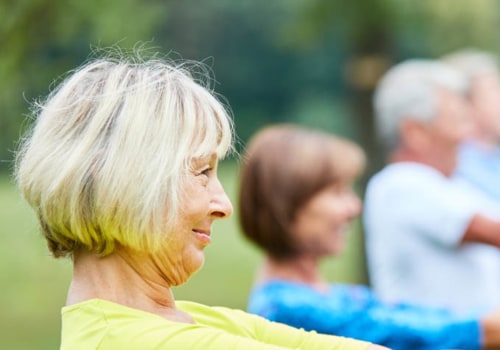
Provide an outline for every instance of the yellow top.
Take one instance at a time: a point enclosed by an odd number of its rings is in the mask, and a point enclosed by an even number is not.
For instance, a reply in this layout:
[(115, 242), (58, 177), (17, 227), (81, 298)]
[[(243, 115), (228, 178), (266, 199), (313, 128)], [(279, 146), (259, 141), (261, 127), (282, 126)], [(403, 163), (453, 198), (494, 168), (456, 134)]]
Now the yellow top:
[(221, 307), (210, 307), (191, 302), (176, 302), (177, 307), (191, 315), (196, 323), (192, 324), (170, 321), (154, 314), (134, 309), (118, 304), (100, 299), (91, 300), (62, 308), (62, 335), (61, 350), (91, 350), (96, 349), (115, 350), (191, 349), (215, 350), (250, 349), (268, 350), (299, 349), (366, 350), (368, 343), (347, 338), (319, 334), (296, 329), (285, 325), (268, 321), (263, 318), (240, 311)]

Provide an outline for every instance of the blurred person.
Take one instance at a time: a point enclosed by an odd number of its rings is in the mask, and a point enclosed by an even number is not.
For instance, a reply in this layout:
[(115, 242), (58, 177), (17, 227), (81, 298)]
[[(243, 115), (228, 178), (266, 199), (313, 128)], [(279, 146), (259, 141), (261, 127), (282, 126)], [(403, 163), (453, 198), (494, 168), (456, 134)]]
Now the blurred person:
[(483, 191), (486, 195), (491, 196), (496, 200), (500, 200), (500, 74), (497, 59), (493, 54), (475, 49), (462, 49), (442, 57), (442, 61), (450, 65), (464, 74), (468, 80), (470, 86), (468, 95), (472, 108), (472, 113), (475, 131), (459, 148), (457, 169), (454, 174), (454, 178), (478, 188)]
[(467, 79), (457, 71), (438, 61), (414, 59), (402, 62), (388, 71), (376, 87), (374, 98), (375, 113), (379, 134), (388, 150), (388, 164), (370, 179), (367, 186), (363, 219), (365, 232), (367, 260), (372, 288), (385, 301), (404, 301), (430, 306), (451, 308), (460, 311), (482, 310), (500, 306), (500, 238), (499, 205), (478, 191), (451, 180), (457, 161), (457, 146), (473, 132), (470, 107), (465, 99), (468, 89)]
[(157, 60), (129, 59), (111, 56), (94, 59), (73, 72), (34, 111), (36, 121), (30, 134), (24, 139), (17, 155), (16, 180), (25, 197), (36, 213), (51, 253), (56, 257), (70, 257), (73, 263), (73, 274), (62, 316), (61, 349), (290, 349), (381, 349), (365, 342), (307, 332), (271, 322), (240, 311), (175, 300), (171, 288), (186, 282), (203, 265), (205, 248), (210, 244), (213, 221), (231, 216), (232, 206), (217, 176), (217, 161), (233, 148), (233, 126), (225, 108), (194, 74), (203, 74), (203, 66)]
[(388, 346), (394, 349), (474, 349), (499, 347), (500, 312), (464, 316), (445, 309), (423, 307), (410, 304), (382, 302), (367, 286), (328, 282), (321, 272), (319, 264), (326, 259), (340, 255), (343, 251), (350, 223), (361, 213), (361, 202), (352, 187), (364, 168), (364, 154), (358, 145), (330, 134), (297, 126), (280, 124), (265, 128), (252, 137), (243, 159), (239, 195), (239, 216), (243, 234), (264, 252), (264, 259), (249, 299), (248, 311), (275, 321), (323, 333), (355, 337)]

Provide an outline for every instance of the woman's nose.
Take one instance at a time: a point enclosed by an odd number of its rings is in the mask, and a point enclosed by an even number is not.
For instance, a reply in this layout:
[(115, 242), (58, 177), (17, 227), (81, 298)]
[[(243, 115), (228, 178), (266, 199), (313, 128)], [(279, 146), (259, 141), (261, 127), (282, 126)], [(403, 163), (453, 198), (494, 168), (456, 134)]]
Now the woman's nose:
[(233, 212), (233, 208), (232, 204), (223, 187), (218, 178), (214, 187), (214, 192), (213, 199), (211, 203), (212, 207), (211, 214), (213, 216), (217, 219), (221, 219), (230, 217)]

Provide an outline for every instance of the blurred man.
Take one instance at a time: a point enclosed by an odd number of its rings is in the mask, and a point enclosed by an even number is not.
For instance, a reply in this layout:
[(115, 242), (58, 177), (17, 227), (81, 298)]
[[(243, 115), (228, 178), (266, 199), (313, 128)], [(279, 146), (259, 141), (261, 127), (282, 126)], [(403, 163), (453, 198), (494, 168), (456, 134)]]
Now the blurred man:
[(478, 188), (488, 195), (500, 201), (500, 78), (500, 74), (496, 57), (489, 53), (472, 49), (463, 49), (442, 57), (442, 61), (461, 71), (467, 77), (470, 87), (469, 98), (473, 111), (473, 119), (475, 131), (471, 137), (459, 147), (458, 163), (454, 178), (467, 183)]
[(408, 301), (431, 306), (442, 306), (458, 310), (471, 311), (500, 305), (500, 254), (497, 248), (500, 244), (500, 207), (477, 191), (461, 186), (450, 178), (456, 167), (458, 145), (473, 133), (474, 127), (466, 97), (468, 90), (467, 79), (457, 71), (443, 63), (429, 60), (408, 60), (390, 69), (378, 84), (374, 98), (374, 104), (379, 135), (387, 148), (390, 163), (369, 181), (366, 192), (364, 218), (367, 255), (371, 280), (375, 292), (386, 300)]

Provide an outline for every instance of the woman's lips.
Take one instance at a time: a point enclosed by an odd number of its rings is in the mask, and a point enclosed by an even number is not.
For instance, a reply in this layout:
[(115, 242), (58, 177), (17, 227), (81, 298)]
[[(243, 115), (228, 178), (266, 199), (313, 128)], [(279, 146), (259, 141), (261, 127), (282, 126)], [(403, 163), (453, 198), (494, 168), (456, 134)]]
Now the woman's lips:
[(208, 230), (202, 230), (192, 229), (193, 232), (198, 239), (206, 245), (207, 245), (210, 243), (211, 243), (210, 231)]

